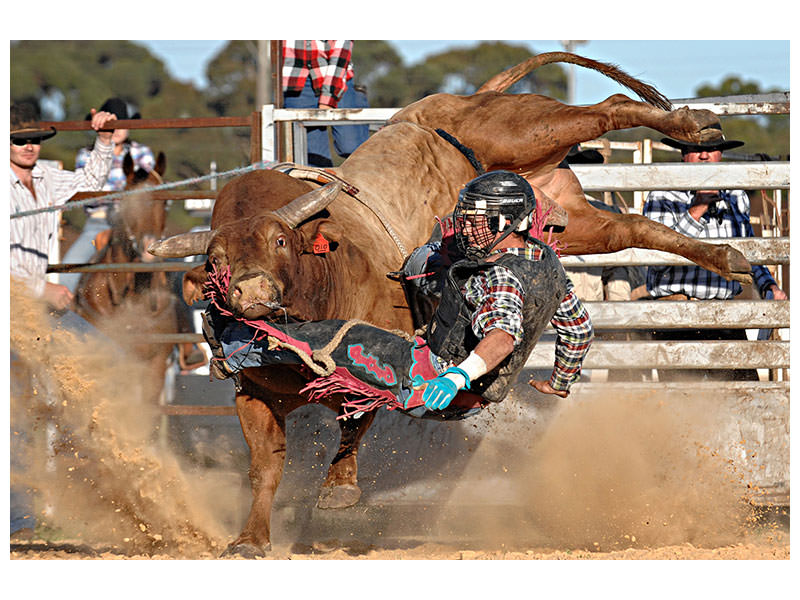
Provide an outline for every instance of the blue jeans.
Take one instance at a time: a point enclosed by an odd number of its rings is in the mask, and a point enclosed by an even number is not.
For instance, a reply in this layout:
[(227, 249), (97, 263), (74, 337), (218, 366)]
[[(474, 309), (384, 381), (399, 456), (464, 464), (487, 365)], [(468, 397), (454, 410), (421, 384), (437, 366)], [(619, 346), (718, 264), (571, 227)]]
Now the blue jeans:
[(227, 364), (236, 371), (247, 368), (278, 364), (300, 364), (301, 360), (294, 352), (283, 350), (269, 350), (266, 341), (252, 341), (255, 329), (238, 321), (231, 321), (226, 324), (224, 329), (221, 333), (217, 332), (217, 336), (225, 354)]
[(10, 500), (10, 535), (22, 529), (34, 529), (36, 525), (34, 513), (33, 493), (31, 488), (24, 484), (15, 481), (16, 477), (21, 477), (28, 468), (28, 455), (30, 444), (27, 434), (19, 427), (15, 427), (15, 419), (12, 410), (10, 433), (10, 473), (11, 477)]
[[(11, 409), (10, 414), (10, 475), (11, 479), (10, 496), (10, 535), (22, 529), (34, 529), (36, 525), (34, 511), (33, 494), (31, 488), (24, 483), (24, 474), (29, 468), (30, 441), (18, 410)], [(10, 353), (11, 396), (21, 399), (26, 397), (29, 380), (28, 373), (21, 364), (13, 349)], [(22, 481), (16, 481), (18, 477)]]
[[(96, 218), (89, 216), (80, 235), (70, 247), (62, 259), (63, 263), (88, 263), (94, 255), (96, 251), (93, 241), (99, 232), (111, 228), (106, 218)], [(63, 273), (59, 275), (59, 283), (68, 288), (73, 294), (77, 288), (82, 273)]]
[[(356, 150), (369, 136), (369, 126), (365, 124), (363, 125), (344, 125), (332, 127), (332, 132), (335, 150), (341, 157), (346, 158)], [(343, 95), (338, 104), (338, 108), (368, 108), (368, 100), (365, 92), (353, 88), (352, 81), (348, 85)]]
[[(333, 166), (330, 149), (327, 127), (307, 127), (307, 159), (309, 165), (321, 167), (329, 167)], [(369, 134), (368, 125), (342, 125), (333, 127), (334, 148), (340, 156), (347, 157), (362, 143), (366, 140)], [(319, 98), (314, 92), (310, 78), (307, 78), (303, 89), (299, 92), (284, 91), (284, 108), (319, 108)], [(348, 85), (338, 104), (338, 108), (366, 108), (368, 104), (366, 96), (363, 92), (355, 92), (352, 85)]]

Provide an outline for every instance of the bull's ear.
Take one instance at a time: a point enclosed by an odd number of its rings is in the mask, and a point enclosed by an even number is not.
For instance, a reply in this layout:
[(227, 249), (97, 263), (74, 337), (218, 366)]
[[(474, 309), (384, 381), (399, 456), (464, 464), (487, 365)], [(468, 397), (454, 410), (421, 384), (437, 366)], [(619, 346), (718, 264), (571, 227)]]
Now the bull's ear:
[(342, 228), (331, 220), (323, 219), (308, 224), (308, 226), (301, 229), (304, 237), (303, 252), (319, 254), (335, 250), (344, 235)]
[(205, 269), (205, 265), (200, 265), (184, 273), (183, 281), (183, 297), (185, 302), (190, 306), (198, 301), (203, 300), (203, 287), (207, 279), (207, 273)]

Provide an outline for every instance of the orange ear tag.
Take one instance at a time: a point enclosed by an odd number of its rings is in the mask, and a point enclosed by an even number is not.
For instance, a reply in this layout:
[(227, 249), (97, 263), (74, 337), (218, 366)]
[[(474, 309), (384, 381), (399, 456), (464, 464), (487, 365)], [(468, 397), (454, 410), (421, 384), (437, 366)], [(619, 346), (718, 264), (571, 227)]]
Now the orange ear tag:
[(329, 243), (320, 232), (314, 240), (313, 245), (313, 250), (314, 254), (323, 254), (329, 252)]

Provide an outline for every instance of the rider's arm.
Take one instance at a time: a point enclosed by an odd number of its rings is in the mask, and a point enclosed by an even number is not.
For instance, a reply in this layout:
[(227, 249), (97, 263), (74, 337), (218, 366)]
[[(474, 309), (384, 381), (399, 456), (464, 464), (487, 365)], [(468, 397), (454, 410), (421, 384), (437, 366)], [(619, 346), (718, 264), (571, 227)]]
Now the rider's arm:
[(590, 347), (594, 334), (591, 320), (585, 307), (569, 285), (569, 290), (559, 306), (551, 322), (557, 334), (554, 367), (548, 383), (555, 391), (568, 391), (570, 386), (579, 378), (583, 361)]

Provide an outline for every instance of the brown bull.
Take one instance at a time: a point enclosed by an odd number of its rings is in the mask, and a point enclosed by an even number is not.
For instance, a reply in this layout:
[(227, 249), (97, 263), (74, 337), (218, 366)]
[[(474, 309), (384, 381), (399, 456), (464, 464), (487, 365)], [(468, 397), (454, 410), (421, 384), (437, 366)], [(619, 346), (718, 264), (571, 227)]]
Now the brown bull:
[[(438, 94), (408, 106), (347, 159), (334, 173), (359, 191), (353, 195), (339, 190), (337, 183), (296, 198), (311, 187), (275, 171), (255, 171), (230, 182), (220, 193), (212, 216), (212, 232), (167, 239), (151, 251), (166, 257), (208, 253), (207, 268), (232, 269), (227, 301), (235, 315), (249, 318), (283, 316), (312, 320), (332, 318), (363, 319), (382, 327), (412, 330), (412, 321), (402, 290), (385, 276), (401, 266), (405, 253), (425, 242), (436, 218), (453, 210), (459, 189), (478, 174), (468, 158), (434, 131), (441, 127), (471, 149), (486, 170), (506, 168), (523, 174), (533, 183), (538, 200), (558, 203), (568, 214), (567, 228), (559, 236), (568, 253), (608, 252), (634, 246), (666, 250), (681, 254), (725, 276), (738, 278), (750, 271), (746, 260), (734, 251), (701, 244), (637, 215), (616, 216), (589, 207), (576, 178), (569, 170), (556, 168), (574, 144), (595, 138), (611, 130), (646, 125), (671, 137), (695, 141), (721, 136), (718, 119), (709, 111), (665, 110), (667, 103), (656, 91), (608, 66), (564, 52), (537, 56), (484, 86), (487, 90), (467, 98)], [(252, 508), (245, 527), (228, 551), (259, 555), (269, 548), (269, 515), (285, 458), (285, 415), (307, 401), (297, 391), (308, 381), (298, 371), (272, 367), (246, 370), (236, 399), (237, 412), (251, 453)], [(566, 106), (554, 100), (536, 95), (505, 96), (500, 92), (535, 66), (557, 61), (574, 62), (608, 74), (662, 109), (618, 95), (588, 108)], [(319, 501), (321, 507), (347, 506), (358, 500), (356, 450), (373, 416), (369, 412), (362, 418), (342, 422), (342, 444), (333, 460)], [(185, 298), (195, 300), (207, 273), (202, 269), (186, 274)], [(313, 253), (319, 234), (331, 245), (326, 254)], [(564, 224), (563, 214), (555, 213), (554, 225)], [(291, 208), (276, 210), (294, 197)], [(340, 401), (327, 404), (338, 412)]]

